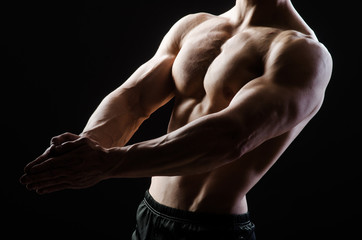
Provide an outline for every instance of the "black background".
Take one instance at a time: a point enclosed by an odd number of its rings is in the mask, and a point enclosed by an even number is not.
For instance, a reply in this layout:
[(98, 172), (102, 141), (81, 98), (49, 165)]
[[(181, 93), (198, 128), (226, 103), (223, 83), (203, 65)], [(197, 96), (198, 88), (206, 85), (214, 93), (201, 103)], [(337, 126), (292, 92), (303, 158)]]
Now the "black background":
[[(118, 86), (143, 63), (153, 55), (163, 36), (178, 19), (187, 14), (201, 11), (219, 14), (234, 6), (234, 1), (200, 0), (169, 1), (161, 0), (128, 2), (118, 1), (3, 1), (0, 8), (1, 24), (1, 53), (2, 59), (1, 104), (2, 151), (1, 162), (1, 233), (13, 240), (22, 237), (42, 239), (84, 239), (88, 238), (113, 239), (129, 239), (134, 226), (135, 211), (149, 184), (149, 179), (116, 179), (105, 181), (91, 188), (82, 190), (69, 190), (42, 196), (29, 192), (18, 183), (23, 167), (47, 148), (50, 138), (66, 131), (80, 133), (89, 117), (104, 96)], [(345, 5), (339, 1), (312, 1), (294, 0), (294, 6), (330, 51), (334, 60), (334, 71), (322, 109), (275, 165), (248, 195), (249, 209), (256, 225), (258, 239), (357, 239), (362, 216), (361, 205), (361, 163), (360, 146), (361, 126), (360, 87), (361, 52), (360, 37), (361, 21), (357, 3)], [(167, 105), (152, 116), (140, 129), (131, 142), (150, 139), (165, 133), (171, 105)]]

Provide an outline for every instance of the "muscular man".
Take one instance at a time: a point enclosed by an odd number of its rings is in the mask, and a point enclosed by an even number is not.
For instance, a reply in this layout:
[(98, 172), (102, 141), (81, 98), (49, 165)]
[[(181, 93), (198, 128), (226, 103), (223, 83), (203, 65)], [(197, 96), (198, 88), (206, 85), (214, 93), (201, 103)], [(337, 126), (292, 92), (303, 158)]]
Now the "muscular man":
[[(30, 189), (42, 194), (65, 189), (73, 189), (89, 187), (104, 179), (123, 178), (152, 177), (152, 184), (137, 212), (137, 227), (132, 239), (255, 239), (254, 226), (249, 220), (246, 194), (276, 161), (321, 107), (325, 91), (331, 75), (332, 61), (327, 49), (318, 41), (315, 35), (297, 13), (289, 0), (238, 0), (232, 9), (218, 16), (205, 13), (192, 14), (181, 19), (167, 33), (154, 56), (144, 64), (123, 84), (104, 99), (89, 120), (83, 132), (79, 135), (68, 133), (52, 138), (50, 149), (25, 167), (25, 174), (20, 181)], [(145, 119), (174, 97), (174, 106), (167, 134), (158, 138), (131, 145), (125, 145)]]

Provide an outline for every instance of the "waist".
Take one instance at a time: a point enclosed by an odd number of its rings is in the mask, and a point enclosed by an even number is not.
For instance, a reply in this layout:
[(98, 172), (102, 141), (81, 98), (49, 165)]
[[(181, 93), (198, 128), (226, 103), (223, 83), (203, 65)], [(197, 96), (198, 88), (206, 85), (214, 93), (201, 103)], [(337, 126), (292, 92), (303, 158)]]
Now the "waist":
[(155, 200), (160, 203), (169, 207), (194, 212), (205, 212), (223, 214), (242, 214), (248, 212), (248, 208), (246, 198), (242, 188), (238, 181), (230, 177), (210, 176), (203, 174), (192, 176), (157, 177), (153, 177), (149, 191)]
[(161, 215), (166, 218), (176, 220), (174, 221), (179, 221), (198, 224), (202, 223), (202, 224), (225, 225), (235, 224), (236, 225), (241, 225), (250, 223), (250, 218), (248, 212), (241, 214), (225, 214), (202, 212), (196, 212), (188, 211), (170, 207), (162, 204), (156, 201), (151, 195), (148, 190), (146, 191), (144, 200), (146, 205), (153, 211), (159, 215)]

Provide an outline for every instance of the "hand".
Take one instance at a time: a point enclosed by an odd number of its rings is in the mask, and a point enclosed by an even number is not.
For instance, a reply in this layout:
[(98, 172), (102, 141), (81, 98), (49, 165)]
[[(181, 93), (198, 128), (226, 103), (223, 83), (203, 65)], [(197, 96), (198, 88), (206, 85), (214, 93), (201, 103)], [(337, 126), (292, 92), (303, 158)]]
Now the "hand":
[(66, 189), (78, 189), (92, 186), (106, 178), (108, 171), (112, 168), (106, 164), (107, 150), (98, 145), (96, 142), (88, 138), (69, 133), (65, 133), (51, 140), (51, 146), (40, 156), (25, 167), (25, 174), (21, 177), (20, 182), (25, 185), (30, 190), (34, 190), (40, 194), (48, 193)]

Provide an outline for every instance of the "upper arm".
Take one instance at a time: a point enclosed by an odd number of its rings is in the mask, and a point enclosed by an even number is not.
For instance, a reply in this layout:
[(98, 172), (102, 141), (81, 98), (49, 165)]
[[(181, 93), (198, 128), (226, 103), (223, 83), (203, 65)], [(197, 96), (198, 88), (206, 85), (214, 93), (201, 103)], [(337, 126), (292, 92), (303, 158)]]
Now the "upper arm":
[(203, 19), (203, 14), (192, 14), (181, 19), (176, 23), (172, 27), (163, 38), (160, 45), (155, 54), (152, 58), (138, 68), (122, 86), (115, 91), (114, 94), (116, 96), (120, 94), (127, 95), (129, 100), (128, 104), (133, 112), (138, 112), (136, 114), (143, 116), (148, 116), (157, 109), (169, 101), (174, 96), (174, 84), (172, 76), (172, 69), (173, 63), (181, 47), (182, 40), (187, 33), (191, 29)]
[(287, 37), (277, 40), (272, 44), (271, 49), (265, 61), (265, 71), (262, 76), (251, 81), (240, 90), (234, 98), (224, 113), (239, 124), (242, 140), (242, 144), (248, 142), (248, 148), (253, 148), (265, 141), (269, 139), (280, 135), (290, 130), (303, 121), (311, 118), (317, 112), (321, 105), (324, 97), (324, 93), (331, 76), (332, 66), (332, 60), (327, 50), (321, 44), (310, 39), (293, 36), (287, 36)]

